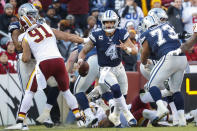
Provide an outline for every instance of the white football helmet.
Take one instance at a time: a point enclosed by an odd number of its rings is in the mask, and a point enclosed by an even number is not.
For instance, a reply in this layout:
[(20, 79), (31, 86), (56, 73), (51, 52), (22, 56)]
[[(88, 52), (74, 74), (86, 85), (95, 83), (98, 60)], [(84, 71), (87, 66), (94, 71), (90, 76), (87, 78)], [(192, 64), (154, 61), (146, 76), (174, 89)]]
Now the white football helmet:
[(144, 32), (149, 29), (149, 28), (153, 26), (158, 25), (158, 24), (154, 19), (152, 16), (147, 16), (143, 18), (141, 27), (143, 32)]
[(159, 24), (167, 21), (168, 19), (168, 17), (165, 11), (161, 8), (155, 8), (151, 9), (148, 13), (149, 16), (152, 16), (155, 21)]
[[(112, 10), (108, 10), (104, 12), (101, 18), (102, 28), (105, 32), (112, 33), (114, 30), (115, 32), (115, 30), (117, 27), (119, 22), (119, 18), (117, 14)], [(106, 20), (107, 21), (114, 21), (115, 23), (113, 27), (111, 28), (106, 28), (105, 25)]]
[(18, 10), (19, 20), (19, 21), (21, 25), (25, 30), (32, 26), (34, 21), (35, 23), (39, 17), (38, 12), (38, 11), (35, 7), (35, 6), (29, 3), (24, 3), (26, 4), (21, 5)]

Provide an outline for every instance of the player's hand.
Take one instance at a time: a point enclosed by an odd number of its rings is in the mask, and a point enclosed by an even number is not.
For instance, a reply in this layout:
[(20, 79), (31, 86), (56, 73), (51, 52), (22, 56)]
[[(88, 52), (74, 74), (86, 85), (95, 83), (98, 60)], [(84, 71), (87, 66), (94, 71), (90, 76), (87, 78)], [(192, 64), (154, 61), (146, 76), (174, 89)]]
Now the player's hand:
[(178, 49), (171, 51), (166, 55), (168, 56), (177, 56), (182, 53), (181, 49), (179, 47)]
[(77, 66), (77, 68), (81, 68), (80, 67), (84, 61), (83, 59), (78, 59)]
[(118, 47), (124, 50), (128, 49), (126, 48), (128, 47), (124, 45), (126, 44), (122, 43), (119, 39), (120, 45), (115, 46)]

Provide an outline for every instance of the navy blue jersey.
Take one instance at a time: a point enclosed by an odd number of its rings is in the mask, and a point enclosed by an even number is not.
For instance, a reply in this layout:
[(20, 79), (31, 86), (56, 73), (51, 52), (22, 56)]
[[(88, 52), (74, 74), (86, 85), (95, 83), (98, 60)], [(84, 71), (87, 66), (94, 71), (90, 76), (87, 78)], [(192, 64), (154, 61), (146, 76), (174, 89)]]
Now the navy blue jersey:
[(92, 31), (89, 37), (95, 46), (96, 46), (98, 58), (98, 62), (99, 66), (103, 67), (105, 66), (114, 67), (120, 64), (121, 60), (121, 49), (118, 47), (115, 46), (120, 45), (120, 39), (123, 43), (128, 39), (129, 33), (124, 29), (116, 29), (113, 36), (106, 36), (105, 32), (101, 29), (99, 28), (93, 31)]
[(169, 52), (178, 48), (181, 46), (180, 42), (178, 38), (178, 34), (177, 34), (172, 26), (167, 23), (164, 23), (157, 26), (150, 28), (140, 36), (140, 42), (142, 45), (144, 41), (147, 40), (150, 48), (151, 50), (151, 54), (150, 58), (153, 59), (157, 60), (161, 58), (161, 57), (165, 55)]

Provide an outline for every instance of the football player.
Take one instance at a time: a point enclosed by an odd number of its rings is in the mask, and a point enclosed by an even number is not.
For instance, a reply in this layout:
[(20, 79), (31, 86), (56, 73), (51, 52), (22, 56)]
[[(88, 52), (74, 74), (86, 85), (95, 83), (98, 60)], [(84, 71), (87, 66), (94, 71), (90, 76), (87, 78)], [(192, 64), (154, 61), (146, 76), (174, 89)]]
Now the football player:
[[(78, 61), (79, 67), (84, 60), (87, 53), (95, 46), (97, 51), (98, 61), (100, 72), (99, 84), (101, 85), (103, 91), (103, 93), (105, 89), (106, 91), (110, 90), (113, 94), (114, 99), (115, 103), (115, 107), (113, 112), (114, 113), (110, 112), (109, 118), (114, 124), (117, 127), (121, 126), (120, 118), (119, 117), (120, 113), (118, 110), (119, 106), (120, 107), (126, 119), (130, 126), (135, 126), (137, 123), (135, 119), (128, 109), (127, 108), (126, 102), (124, 97), (122, 95), (127, 94), (128, 84), (126, 73), (124, 68), (121, 62), (121, 49), (125, 51), (129, 54), (133, 54), (133, 55), (137, 54), (136, 48), (135, 47), (128, 38), (129, 34), (128, 33), (125, 29), (121, 29), (117, 27), (118, 25), (119, 19), (117, 15), (114, 11), (110, 10), (104, 12), (101, 18), (102, 28), (103, 29), (99, 28), (91, 32), (90, 37), (89, 35), (90, 41), (86, 43), (79, 55), (78, 57)], [(109, 107), (113, 102), (109, 100)]]
[(33, 5), (29, 3), (26, 3), (19, 8), (19, 15), (20, 23), (23, 28), (25, 32), (21, 45), (18, 42), (17, 48), (22, 48), (23, 51), (22, 60), (25, 64), (31, 60), (31, 52), (36, 60), (36, 65), (32, 73), (28, 82), (24, 97), (20, 108), (20, 112), (18, 113), (17, 124), (7, 128), (8, 129), (22, 129), (23, 121), (29, 108), (30, 108), (32, 99), (34, 95), (38, 88), (45, 89), (46, 87), (46, 82), (50, 76), (54, 76), (57, 82), (59, 90), (61, 91), (69, 106), (72, 110), (78, 120), (82, 119), (78, 109), (78, 104), (75, 97), (71, 93), (69, 89), (69, 83), (68, 76), (67, 72), (65, 68), (64, 62), (60, 54), (56, 44), (56, 38), (61, 39), (66, 41), (70, 40), (79, 43), (83, 43), (84, 39), (76, 35), (70, 34), (52, 29), (44, 22), (37, 23), (38, 13)]
[[(184, 115), (184, 103), (183, 98), (180, 91), (180, 88), (187, 63), (186, 57), (182, 53), (180, 56), (176, 57), (171, 57), (167, 55), (170, 51), (174, 50), (180, 47), (180, 42), (178, 38), (178, 36), (175, 32), (172, 26), (171, 26), (166, 22), (158, 17), (147, 16), (143, 21), (145, 21), (146, 20), (150, 22), (143, 22), (142, 24), (142, 28), (143, 26), (145, 32), (141, 35), (142, 52), (141, 59), (142, 64), (146, 65), (148, 62), (148, 58), (153, 58), (158, 61), (151, 71), (151, 75), (150, 79), (148, 83), (149, 92), (152, 98), (156, 103), (158, 107), (157, 112), (157, 116), (159, 117), (152, 122), (155, 123), (157, 122), (163, 117), (170, 112), (168, 110), (164, 105), (161, 99), (161, 93), (159, 89), (161, 87), (161, 83), (162, 83), (169, 78), (169, 82), (170, 90), (173, 94), (175, 104), (177, 108), (179, 116), (179, 124), (180, 126), (184, 126), (186, 125), (186, 121)], [(166, 13), (161, 9), (159, 9), (153, 12), (156, 14), (160, 14), (159, 13), (166, 16), (166, 17), (160, 17), (163, 18), (167, 18), (167, 17)], [(159, 22), (162, 21), (164, 22)]]

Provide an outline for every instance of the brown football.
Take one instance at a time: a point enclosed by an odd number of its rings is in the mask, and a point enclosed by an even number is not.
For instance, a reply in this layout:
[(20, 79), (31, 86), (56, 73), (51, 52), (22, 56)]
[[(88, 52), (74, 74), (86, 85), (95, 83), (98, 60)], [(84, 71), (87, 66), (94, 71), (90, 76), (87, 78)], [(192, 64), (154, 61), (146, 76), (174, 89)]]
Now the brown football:
[(81, 75), (83, 77), (84, 77), (88, 74), (89, 68), (89, 64), (85, 61), (83, 61), (83, 62), (79, 68), (78, 71), (80, 76)]

